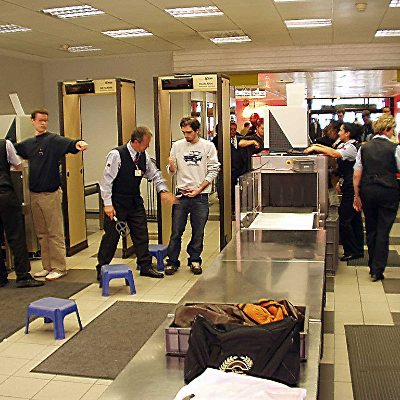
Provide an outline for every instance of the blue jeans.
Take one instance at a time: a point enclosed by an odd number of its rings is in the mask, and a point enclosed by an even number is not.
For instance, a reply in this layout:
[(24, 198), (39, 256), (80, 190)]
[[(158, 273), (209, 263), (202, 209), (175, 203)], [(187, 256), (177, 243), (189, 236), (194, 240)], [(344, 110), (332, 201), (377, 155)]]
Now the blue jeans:
[(190, 215), (190, 222), (192, 230), (192, 237), (187, 247), (187, 251), (189, 255), (188, 263), (189, 265), (193, 262), (202, 262), (200, 255), (201, 255), (203, 248), (204, 229), (209, 215), (209, 207), (208, 194), (201, 194), (193, 198), (183, 196), (179, 199), (180, 203), (173, 205), (172, 214), (172, 230), (167, 253), (168, 259), (166, 264), (178, 267), (180, 266), (179, 257), (181, 249), (181, 238), (184, 233), (189, 213)]

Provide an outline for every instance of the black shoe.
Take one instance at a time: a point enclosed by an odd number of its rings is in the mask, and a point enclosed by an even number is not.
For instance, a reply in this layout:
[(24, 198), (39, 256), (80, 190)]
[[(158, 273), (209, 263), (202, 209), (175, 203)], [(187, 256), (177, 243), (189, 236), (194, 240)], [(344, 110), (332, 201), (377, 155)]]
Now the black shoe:
[(5, 279), (0, 281), (0, 287), (4, 287), (8, 282), (9, 284), (9, 281), (6, 277)]
[(97, 274), (97, 281), (100, 281), (101, 279), (101, 267), (103, 266), (98, 265), (96, 266)]
[(193, 274), (198, 275), (202, 274), (202, 270), (201, 266), (199, 262), (192, 262), (189, 266), (191, 271)]
[(385, 278), (383, 274), (374, 274), (370, 276), (370, 280), (373, 282), (379, 281), (380, 280), (384, 280)]
[(140, 276), (145, 276), (155, 278), (163, 278), (164, 276), (164, 274), (157, 271), (151, 267), (150, 268), (144, 269), (140, 271)]
[(359, 254), (353, 254), (351, 255), (345, 255), (339, 260), (343, 261), (347, 261), (355, 259), (357, 259), (361, 258)]
[(19, 288), (32, 287), (44, 286), (44, 282), (43, 281), (39, 281), (31, 277), (29, 278), (17, 281), (15, 285)]
[(177, 272), (178, 268), (177, 266), (169, 265), (165, 266), (165, 267), (164, 271), (166, 275), (172, 275)]

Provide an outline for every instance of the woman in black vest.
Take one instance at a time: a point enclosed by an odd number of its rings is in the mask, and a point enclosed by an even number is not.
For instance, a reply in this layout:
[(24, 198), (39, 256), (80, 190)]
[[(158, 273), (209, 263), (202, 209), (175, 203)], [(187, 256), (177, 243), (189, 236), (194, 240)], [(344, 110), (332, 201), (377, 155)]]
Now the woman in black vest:
[(363, 257), (364, 247), (364, 238), (362, 218), (361, 213), (353, 208), (353, 199), (354, 195), (353, 182), (353, 168), (357, 154), (356, 139), (359, 135), (359, 131), (362, 127), (355, 124), (346, 123), (341, 125), (339, 132), (339, 136), (340, 142), (335, 149), (318, 144), (312, 146), (305, 150), (306, 154), (314, 151), (325, 154), (337, 160), (338, 166), (338, 170), (340, 177), (339, 182), (342, 198), (339, 209), (339, 227), (341, 240), (344, 251), (344, 255), (340, 261), (346, 261)]
[(366, 234), (369, 257), (369, 264), (371, 279), (373, 282), (384, 279), (384, 272), (387, 262), (389, 247), (389, 234), (396, 217), (399, 204), (399, 189), (396, 174), (400, 167), (400, 150), (398, 146), (390, 141), (396, 125), (394, 118), (390, 115), (384, 114), (375, 122), (374, 129), (375, 135), (372, 140), (362, 145), (358, 153), (354, 170), (354, 207), (358, 212), (363, 208), (366, 225)]

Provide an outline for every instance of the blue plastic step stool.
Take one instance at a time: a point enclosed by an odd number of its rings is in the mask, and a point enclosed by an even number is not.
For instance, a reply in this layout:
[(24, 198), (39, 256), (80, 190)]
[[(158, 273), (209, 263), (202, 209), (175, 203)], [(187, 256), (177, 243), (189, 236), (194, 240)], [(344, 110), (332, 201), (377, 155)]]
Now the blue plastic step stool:
[(133, 275), (132, 271), (127, 264), (115, 264), (113, 265), (103, 265), (101, 268), (101, 274), (100, 287), (102, 287), (102, 296), (109, 296), (109, 284), (110, 280), (117, 278), (124, 278), (126, 283), (126, 284), (130, 286), (130, 292), (132, 295), (136, 293), (136, 290), (134, 282)]
[(28, 333), (29, 323), (29, 319), (31, 315), (44, 317), (44, 322), (47, 323), (53, 322), (54, 330), (54, 336), (57, 341), (65, 338), (64, 321), (65, 316), (71, 313), (76, 312), (78, 322), (81, 330), (83, 329), (77, 306), (75, 301), (51, 297), (47, 297), (33, 302), (28, 305), (26, 326), (25, 333), (26, 335)]
[[(158, 271), (164, 271), (164, 264), (163, 259), (166, 257), (167, 253), (168, 246), (163, 244), (150, 244), (149, 247), (150, 254), (151, 256), (156, 258), (157, 262), (157, 267)], [(137, 270), (141, 270), (139, 266), (137, 266)]]

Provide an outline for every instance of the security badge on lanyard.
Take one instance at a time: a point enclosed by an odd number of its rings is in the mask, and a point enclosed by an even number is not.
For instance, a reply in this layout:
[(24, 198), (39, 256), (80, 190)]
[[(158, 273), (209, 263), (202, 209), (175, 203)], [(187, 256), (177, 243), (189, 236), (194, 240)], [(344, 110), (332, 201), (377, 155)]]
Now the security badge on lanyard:
[(135, 177), (141, 177), (143, 173), (139, 168), (138, 165), (140, 153), (138, 152), (137, 152), (135, 157), (134, 162), (136, 168), (135, 173)]

